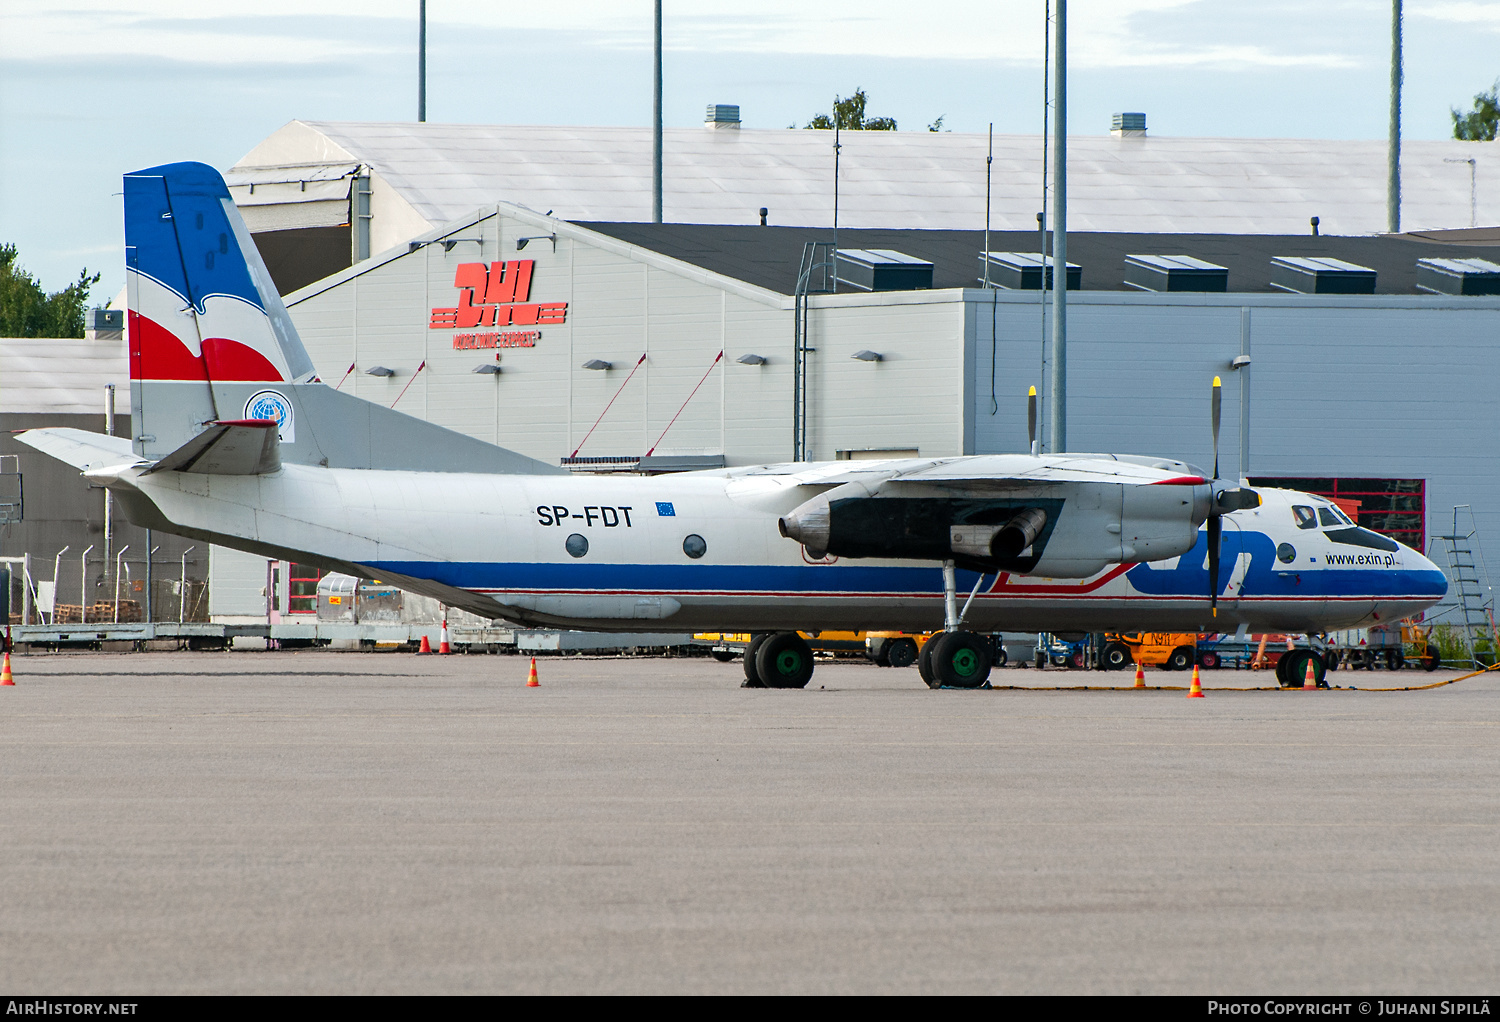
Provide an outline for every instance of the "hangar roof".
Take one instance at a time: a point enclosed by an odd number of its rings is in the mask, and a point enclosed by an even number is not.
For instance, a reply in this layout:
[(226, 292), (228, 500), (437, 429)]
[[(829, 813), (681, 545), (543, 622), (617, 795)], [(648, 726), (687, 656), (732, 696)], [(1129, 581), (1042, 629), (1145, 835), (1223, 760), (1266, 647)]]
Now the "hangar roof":
[[(1272, 259), (1279, 256), (1331, 257), (1377, 270), (1376, 294), (1415, 294), (1417, 260), (1428, 258), (1484, 258), (1500, 263), (1500, 245), (1450, 244), (1409, 235), (1362, 237), (1292, 235), (1160, 234), (1068, 232), (1068, 263), (1081, 265), (1083, 289), (1132, 291), (1124, 282), (1126, 255), (1186, 255), (1228, 268), (1228, 292), (1279, 292), (1270, 284)], [(785, 295), (793, 292), (804, 243), (834, 240), (831, 229), (591, 222), (579, 226)], [(979, 258), (984, 236), (982, 231), (840, 229), (838, 239), (840, 249), (891, 249), (934, 263), (933, 288), (978, 287), (983, 268)], [(1037, 231), (991, 231), (990, 251), (1038, 252), (1040, 237)]]
[[(1072, 230), (1300, 234), (1317, 215), (1326, 234), (1358, 235), (1386, 229), (1386, 143), (1382, 141), (1071, 136), (1069, 142), (1069, 220)], [(432, 227), (503, 200), (574, 221), (650, 221), (651, 132), (649, 128), (461, 125), (432, 123), (292, 121), (262, 142), (230, 172), (247, 182), (258, 180), (255, 169), (354, 161), (369, 167)], [(833, 136), (828, 131), (670, 128), (664, 132), (665, 217), (672, 222), (757, 224), (759, 207), (768, 207), (770, 224), (817, 227), (832, 224)], [(842, 133), (839, 221), (842, 227), (954, 230), (984, 225), (986, 138), (983, 134), (863, 131)], [(1403, 143), (1403, 223), (1410, 229), (1452, 229), (1471, 225), (1471, 179), (1479, 223), (1500, 223), (1500, 174), (1484, 168), (1500, 161), (1497, 143), (1417, 140)], [(996, 135), (991, 225), (998, 229), (1031, 230), (1041, 204), (1042, 142), (1040, 136)]]

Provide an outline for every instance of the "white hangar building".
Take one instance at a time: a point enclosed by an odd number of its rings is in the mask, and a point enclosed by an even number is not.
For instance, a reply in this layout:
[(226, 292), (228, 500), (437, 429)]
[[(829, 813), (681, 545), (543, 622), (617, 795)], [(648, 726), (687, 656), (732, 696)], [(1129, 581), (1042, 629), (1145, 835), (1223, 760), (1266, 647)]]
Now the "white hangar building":
[[(639, 222), (651, 220), (651, 131), (642, 127), (579, 127), (292, 121), (262, 141), (225, 176), (284, 293), (500, 201), (575, 222)], [(1069, 226), (1077, 231), (1301, 235), (1316, 216), (1324, 234), (1367, 235), (1386, 230), (1386, 147), (1383, 141), (1155, 137), (1141, 131), (1109, 133), (1069, 137)], [(824, 228), (833, 224), (833, 132), (739, 129), (738, 108), (713, 105), (706, 127), (664, 130), (664, 220), (675, 223), (754, 225), (765, 207), (769, 225)], [(847, 228), (971, 230), (984, 227), (986, 135), (959, 133), (860, 131), (842, 133), (838, 224)], [(1500, 222), (1500, 148), (1494, 143), (1419, 140), (1403, 143), (1403, 225), (1409, 230), (1461, 229)], [(1041, 199), (1043, 143), (1040, 136), (1001, 135), (994, 138), (991, 226), (1004, 230), (1034, 230)]]

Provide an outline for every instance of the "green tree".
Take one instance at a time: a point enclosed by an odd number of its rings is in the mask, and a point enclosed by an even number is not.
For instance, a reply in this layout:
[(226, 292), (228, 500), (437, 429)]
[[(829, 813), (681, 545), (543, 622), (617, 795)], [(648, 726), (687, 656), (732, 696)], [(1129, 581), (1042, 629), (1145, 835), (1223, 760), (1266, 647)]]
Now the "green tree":
[(835, 99), (832, 117), (822, 113), (815, 115), (805, 128), (831, 130), (836, 127), (843, 130), (897, 130), (897, 123), (893, 117), (865, 117), (867, 98), (863, 88), (858, 88), (851, 96)]
[(0, 244), (0, 337), (83, 337), (84, 313), (91, 286), (100, 280), (100, 274), (89, 275), (86, 269), (81, 272), (78, 281), (58, 292), (48, 295), (31, 275), (17, 264), (18, 250), (13, 243)]
[(1450, 109), (1453, 122), (1453, 135), (1456, 139), (1474, 141), (1495, 141), (1500, 120), (1500, 79), (1490, 90), (1474, 95), (1474, 108), (1466, 114), (1455, 108)]

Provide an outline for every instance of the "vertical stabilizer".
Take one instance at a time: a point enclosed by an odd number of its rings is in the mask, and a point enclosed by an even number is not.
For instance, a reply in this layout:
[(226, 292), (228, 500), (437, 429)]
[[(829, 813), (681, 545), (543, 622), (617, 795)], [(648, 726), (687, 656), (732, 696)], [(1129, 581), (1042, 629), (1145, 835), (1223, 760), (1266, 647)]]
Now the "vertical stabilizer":
[[(312, 379), (312, 365), (219, 173), (204, 164), (179, 163), (141, 171), (125, 176), (125, 210), (130, 356), (136, 451), (151, 458), (174, 450), (215, 420), (260, 417), (277, 418), (277, 396), (263, 398), (261, 412), (248, 415), (236, 387), (227, 392), (223, 384), (268, 384), (286, 386)], [(279, 393), (280, 403), (290, 410), (290, 398)]]
[[(177, 452), (163, 467), (181, 471), (189, 452), (202, 464), (201, 450), (223, 446), (219, 439), (188, 447), (200, 434), (224, 424), (276, 421), (276, 458), (255, 458), (254, 471), (272, 471), (281, 463), (436, 472), (559, 473), (563, 470), (329, 388), (317, 380), (309, 357), (219, 172), (200, 163), (177, 163), (135, 172), (125, 176), (126, 257), (134, 451), (157, 463)], [(510, 286), (515, 289), (530, 263), (511, 263)]]

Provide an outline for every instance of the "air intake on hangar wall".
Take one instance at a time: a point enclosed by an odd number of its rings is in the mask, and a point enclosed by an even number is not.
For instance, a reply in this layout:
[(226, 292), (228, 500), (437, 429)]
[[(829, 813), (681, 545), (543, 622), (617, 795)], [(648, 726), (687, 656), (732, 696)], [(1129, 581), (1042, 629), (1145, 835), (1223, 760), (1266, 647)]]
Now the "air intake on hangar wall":
[(1125, 284), (1142, 290), (1158, 292), (1227, 292), (1227, 268), (1187, 255), (1132, 255), (1126, 257)]
[(837, 269), (839, 281), (857, 289), (867, 291), (894, 291), (932, 288), (933, 263), (891, 250), (839, 249), (837, 253)]
[[(1043, 264), (1045, 259), (1047, 288), (1053, 287), (1053, 260), (1051, 256), (1044, 257), (1036, 253), (1020, 252), (998, 252), (992, 251), (988, 254), (990, 283), (1004, 289), (1023, 290), (1039, 290), (1042, 285)], [(1067, 290), (1077, 290), (1081, 288), (1081, 266), (1070, 262), (1067, 265)], [(985, 255), (981, 253), (980, 260), (984, 261)]]
[(1377, 276), (1376, 270), (1330, 257), (1298, 257), (1282, 256), (1271, 259), (1272, 272), (1270, 283), (1275, 288), (1298, 293), (1317, 294), (1374, 294)]
[(1144, 137), (1146, 133), (1146, 115), (1142, 112), (1113, 113), (1112, 118), (1111, 134), (1115, 137)]
[(1416, 289), (1433, 293), (1459, 295), (1500, 295), (1500, 265), (1480, 258), (1428, 258), (1417, 261)]

